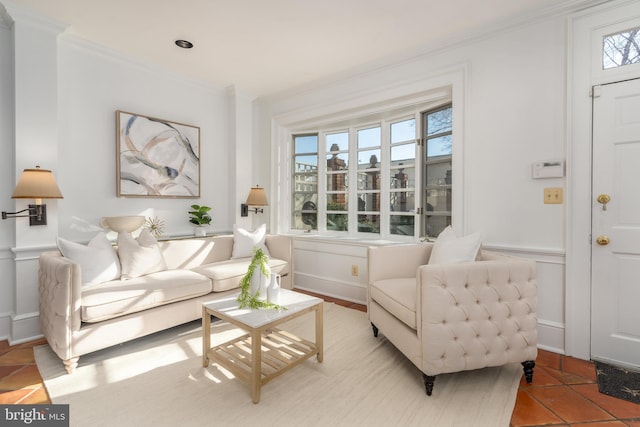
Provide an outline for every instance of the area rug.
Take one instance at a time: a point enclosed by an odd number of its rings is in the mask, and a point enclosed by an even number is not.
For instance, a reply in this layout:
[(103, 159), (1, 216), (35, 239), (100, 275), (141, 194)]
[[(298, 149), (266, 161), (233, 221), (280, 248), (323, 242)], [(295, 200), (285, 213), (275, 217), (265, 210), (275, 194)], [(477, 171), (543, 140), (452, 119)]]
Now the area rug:
[(619, 367), (598, 361), (594, 361), (596, 369), (597, 382), (600, 393), (626, 400), (640, 405), (640, 372)]
[[(46, 345), (35, 348), (36, 361), (53, 404), (70, 404), (70, 422), (72, 426), (402, 426), (488, 426), (492, 427), (509, 426), (522, 369), (519, 364), (462, 373), (437, 376), (432, 397), (425, 394), (421, 373), (381, 335), (375, 339), (365, 313), (324, 302), (324, 362), (319, 364), (313, 357), (262, 387), (260, 403), (253, 405), (248, 385), (214, 365), (203, 369), (201, 359), (201, 322), (191, 323), (82, 357), (74, 375), (66, 375), (62, 363)], [(279, 326), (308, 340), (314, 340), (314, 316), (309, 314)], [(212, 344), (224, 342), (239, 334), (238, 330), (221, 321), (212, 324)]]

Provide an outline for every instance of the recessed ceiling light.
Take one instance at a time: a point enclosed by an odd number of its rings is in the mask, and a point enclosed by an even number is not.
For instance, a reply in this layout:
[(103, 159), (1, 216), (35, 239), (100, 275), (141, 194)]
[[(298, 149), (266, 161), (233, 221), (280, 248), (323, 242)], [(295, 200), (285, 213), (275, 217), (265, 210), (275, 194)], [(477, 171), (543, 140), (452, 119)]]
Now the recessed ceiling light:
[(180, 40), (176, 40), (175, 43), (178, 47), (182, 48), (187, 49), (193, 48), (194, 44), (186, 40), (178, 39)]

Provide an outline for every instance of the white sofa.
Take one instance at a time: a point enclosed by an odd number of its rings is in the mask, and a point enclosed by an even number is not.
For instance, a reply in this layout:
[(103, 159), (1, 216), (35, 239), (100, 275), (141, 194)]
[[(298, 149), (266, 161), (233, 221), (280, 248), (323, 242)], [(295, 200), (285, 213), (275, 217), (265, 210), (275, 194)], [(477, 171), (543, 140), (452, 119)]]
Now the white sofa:
[(475, 261), (441, 264), (429, 264), (433, 243), (368, 248), (369, 262), (368, 314), (375, 337), (380, 332), (422, 372), (427, 395), (431, 395), (436, 375), (503, 365), (510, 363), (522, 363), (527, 382), (531, 383), (537, 352), (537, 320), (536, 316), (537, 290), (535, 261), (481, 251)]
[[(39, 261), (39, 305), (41, 329), (52, 349), (63, 361), (68, 373), (72, 373), (77, 367), (79, 356), (200, 318), (202, 314), (202, 302), (212, 300), (238, 291), (240, 281), (247, 271), (251, 258), (231, 259), (234, 241), (234, 237), (230, 235), (204, 238), (162, 241), (158, 244), (167, 266), (166, 270), (126, 280), (119, 280), (83, 285), (81, 267), (57, 251), (42, 252)], [(265, 240), (270, 256), (269, 264), (273, 273), (281, 274), (281, 287), (292, 289), (292, 240), (285, 236), (267, 235)]]

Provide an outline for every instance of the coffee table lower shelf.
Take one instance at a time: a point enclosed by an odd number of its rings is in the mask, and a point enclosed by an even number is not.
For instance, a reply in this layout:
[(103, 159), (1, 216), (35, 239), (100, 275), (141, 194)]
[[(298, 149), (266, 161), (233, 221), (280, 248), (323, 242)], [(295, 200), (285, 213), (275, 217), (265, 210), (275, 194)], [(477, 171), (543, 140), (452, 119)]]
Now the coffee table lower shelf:
[(321, 361), (319, 352), (315, 343), (300, 338), (291, 333), (275, 328), (271, 328), (262, 333), (261, 342), (261, 348), (258, 353), (261, 360), (261, 369), (256, 370), (260, 377), (255, 379), (258, 384), (253, 383), (254, 371), (252, 353), (252, 339), (251, 334), (246, 334), (233, 340), (212, 348), (206, 353), (210, 362), (217, 363), (229, 371), (238, 378), (248, 383), (259, 390), (261, 386), (315, 355)]

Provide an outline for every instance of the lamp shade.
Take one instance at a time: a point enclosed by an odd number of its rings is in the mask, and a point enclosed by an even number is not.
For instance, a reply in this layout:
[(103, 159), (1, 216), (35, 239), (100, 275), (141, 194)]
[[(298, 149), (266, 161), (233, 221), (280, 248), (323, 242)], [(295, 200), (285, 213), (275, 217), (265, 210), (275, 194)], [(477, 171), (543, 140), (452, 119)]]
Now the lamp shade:
[(50, 170), (40, 169), (37, 165), (35, 169), (25, 169), (20, 177), (12, 195), (12, 199), (62, 199), (63, 197), (52, 173)]
[(268, 203), (264, 189), (259, 187), (252, 187), (246, 201), (246, 205), (251, 206), (268, 206)]

